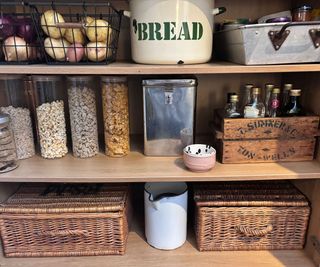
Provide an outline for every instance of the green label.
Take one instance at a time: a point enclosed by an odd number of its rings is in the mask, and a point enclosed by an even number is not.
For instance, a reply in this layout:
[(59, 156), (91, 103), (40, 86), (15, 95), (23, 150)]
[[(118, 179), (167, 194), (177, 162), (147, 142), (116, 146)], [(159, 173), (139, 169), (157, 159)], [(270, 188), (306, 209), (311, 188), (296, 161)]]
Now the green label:
[(135, 18), (132, 25), (134, 32), (136, 35), (138, 40), (141, 41), (149, 40), (150, 41), (173, 40), (200, 40), (203, 36), (203, 25), (199, 22), (182, 22), (181, 25), (177, 26), (176, 22), (166, 22), (160, 23), (158, 22), (138, 23)]

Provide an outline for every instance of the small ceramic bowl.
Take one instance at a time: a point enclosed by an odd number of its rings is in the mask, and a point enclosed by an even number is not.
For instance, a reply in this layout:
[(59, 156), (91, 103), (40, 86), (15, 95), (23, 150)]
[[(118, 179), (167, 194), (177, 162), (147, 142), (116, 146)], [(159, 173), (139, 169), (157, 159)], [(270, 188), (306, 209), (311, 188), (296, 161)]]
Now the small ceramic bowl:
[(211, 146), (203, 144), (194, 144), (188, 146), (184, 148), (183, 153), (183, 157), (184, 163), (191, 171), (198, 172), (204, 172), (209, 170), (213, 168), (215, 164), (216, 160), (216, 150)]

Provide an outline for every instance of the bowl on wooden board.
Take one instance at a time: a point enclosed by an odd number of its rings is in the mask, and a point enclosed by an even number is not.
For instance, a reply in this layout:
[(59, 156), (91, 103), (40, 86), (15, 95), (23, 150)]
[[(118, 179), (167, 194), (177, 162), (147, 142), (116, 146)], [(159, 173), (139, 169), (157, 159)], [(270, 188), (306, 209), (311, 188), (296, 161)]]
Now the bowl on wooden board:
[(203, 172), (208, 171), (214, 167), (216, 160), (216, 151), (212, 146), (204, 144), (194, 144), (192, 145), (186, 146), (183, 151), (183, 160), (186, 167), (192, 171), (197, 172)]

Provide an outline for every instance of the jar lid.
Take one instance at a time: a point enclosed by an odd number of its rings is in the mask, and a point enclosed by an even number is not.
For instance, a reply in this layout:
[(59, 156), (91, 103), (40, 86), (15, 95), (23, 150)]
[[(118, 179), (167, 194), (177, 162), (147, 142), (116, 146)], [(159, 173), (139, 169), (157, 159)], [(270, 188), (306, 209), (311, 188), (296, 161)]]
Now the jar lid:
[(280, 92), (280, 88), (273, 88), (272, 93), (277, 94), (281, 93)]
[(299, 89), (293, 89), (291, 90), (290, 91), (290, 96), (300, 96), (301, 94), (301, 90)]
[(2, 114), (1, 112), (0, 117), (0, 124), (3, 124), (11, 122), (10, 121), (10, 116), (7, 114)]
[(59, 81), (61, 78), (61, 76), (53, 76), (37, 75), (33, 75), (32, 77), (33, 81), (46, 82), (52, 82)]
[(292, 10), (297, 11), (308, 11), (313, 9), (312, 6), (308, 5), (304, 5), (296, 7)]
[(250, 89), (254, 87), (254, 85), (252, 84), (247, 84), (246, 83), (245, 88)]
[(266, 84), (265, 87), (267, 89), (273, 89), (274, 88), (274, 84)]
[(284, 84), (284, 90), (291, 90), (293, 88), (293, 84)]
[(113, 83), (122, 82), (127, 82), (127, 77), (125, 76), (102, 76), (101, 79), (102, 82), (109, 82)]
[(67, 79), (73, 81), (89, 81), (93, 79), (93, 76), (68, 76)]
[(238, 102), (239, 100), (239, 99), (238, 95), (231, 95), (230, 97), (230, 101), (233, 102)]
[(23, 79), (24, 76), (22, 75), (0, 75), (0, 80), (19, 80)]
[(260, 94), (261, 92), (261, 88), (257, 87), (253, 88), (252, 89), (252, 94)]

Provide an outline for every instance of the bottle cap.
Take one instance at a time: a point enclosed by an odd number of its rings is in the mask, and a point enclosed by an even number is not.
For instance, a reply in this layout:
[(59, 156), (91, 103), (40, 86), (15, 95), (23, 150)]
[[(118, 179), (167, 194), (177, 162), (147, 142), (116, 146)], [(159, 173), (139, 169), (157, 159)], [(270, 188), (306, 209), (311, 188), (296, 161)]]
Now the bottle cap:
[(266, 84), (265, 87), (267, 90), (272, 90), (274, 87), (274, 85), (272, 84)]
[(253, 87), (255, 88), (252, 88), (252, 94), (260, 94), (261, 92), (261, 88), (257, 87)]
[(291, 84), (287, 83), (289, 84), (284, 84), (284, 90), (290, 91), (293, 87), (293, 84)]
[(273, 88), (272, 93), (277, 94), (281, 93), (280, 92), (280, 88)]
[(10, 122), (10, 118), (9, 115), (5, 114), (0, 114), (0, 124), (5, 124)]
[(238, 102), (239, 100), (239, 99), (238, 95), (231, 95), (230, 97), (230, 101), (233, 102)]
[(290, 91), (290, 96), (300, 96), (301, 94), (301, 90), (299, 89), (293, 89), (291, 90)]
[(254, 85), (252, 84), (246, 84), (245, 87), (246, 89), (250, 89), (254, 87)]

